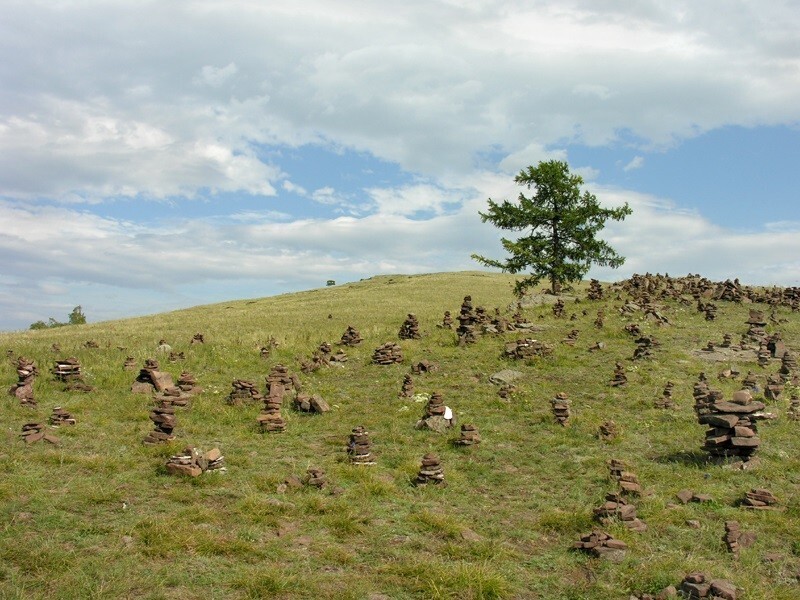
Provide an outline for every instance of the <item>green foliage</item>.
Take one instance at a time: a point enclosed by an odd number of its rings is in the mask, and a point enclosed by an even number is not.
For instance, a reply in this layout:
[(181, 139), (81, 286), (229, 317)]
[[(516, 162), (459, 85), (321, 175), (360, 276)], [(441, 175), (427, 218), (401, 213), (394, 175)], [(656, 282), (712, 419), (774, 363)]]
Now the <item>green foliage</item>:
[(489, 212), (479, 213), (483, 222), (488, 221), (501, 229), (513, 231), (531, 230), (527, 234), (514, 239), (502, 238), (502, 246), (511, 255), (505, 262), (473, 254), (474, 259), (485, 265), (499, 268), (508, 273), (519, 273), (531, 267), (531, 274), (516, 283), (515, 291), (520, 296), (529, 288), (536, 285), (545, 277), (549, 279), (552, 293), (559, 293), (564, 284), (581, 280), (592, 264), (616, 268), (624, 264), (624, 257), (619, 256), (608, 244), (596, 237), (608, 219), (622, 220), (632, 212), (627, 203), (622, 207), (611, 209), (601, 208), (594, 195), (580, 190), (583, 180), (580, 176), (571, 174), (566, 162), (551, 160), (522, 170), (515, 178), (515, 183), (536, 191), (532, 198), (520, 193), (516, 204), (506, 200), (499, 204), (489, 199)]
[(68, 325), (77, 325), (86, 324), (86, 316), (82, 311), (82, 307), (78, 304), (68, 316), (68, 323), (60, 322), (51, 317), (49, 318), (47, 323), (41, 320), (32, 323), (29, 327), (30, 330), (37, 330), (58, 328)]

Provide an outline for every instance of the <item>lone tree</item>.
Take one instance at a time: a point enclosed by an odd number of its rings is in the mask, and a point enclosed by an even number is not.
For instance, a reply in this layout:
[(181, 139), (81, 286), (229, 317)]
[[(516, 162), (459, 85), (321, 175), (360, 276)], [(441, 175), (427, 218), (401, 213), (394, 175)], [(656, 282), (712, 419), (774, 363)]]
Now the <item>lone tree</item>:
[(536, 285), (545, 277), (549, 278), (552, 293), (559, 294), (563, 284), (581, 280), (592, 264), (617, 268), (624, 263), (625, 258), (619, 255), (605, 242), (595, 237), (608, 219), (622, 220), (632, 212), (627, 203), (622, 207), (611, 209), (601, 208), (593, 194), (579, 191), (584, 179), (570, 173), (566, 162), (551, 160), (524, 169), (514, 178), (517, 184), (535, 189), (535, 194), (530, 198), (520, 193), (517, 204), (505, 200), (499, 204), (488, 198), (489, 211), (479, 213), (483, 222), (487, 221), (504, 230), (519, 231), (529, 230), (528, 234), (514, 239), (502, 238), (502, 245), (511, 256), (504, 261), (496, 260), (473, 254), (472, 258), (487, 266), (495, 267), (514, 274), (531, 267), (531, 273), (515, 284), (515, 293), (521, 297), (527, 288)]

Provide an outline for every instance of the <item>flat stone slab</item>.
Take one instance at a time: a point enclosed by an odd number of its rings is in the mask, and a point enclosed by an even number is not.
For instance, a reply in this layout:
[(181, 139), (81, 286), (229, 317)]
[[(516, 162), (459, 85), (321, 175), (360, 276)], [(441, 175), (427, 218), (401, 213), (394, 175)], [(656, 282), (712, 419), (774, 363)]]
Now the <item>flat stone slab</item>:
[(489, 376), (489, 381), (494, 384), (498, 385), (509, 384), (524, 376), (522, 372), (510, 369), (505, 369)]

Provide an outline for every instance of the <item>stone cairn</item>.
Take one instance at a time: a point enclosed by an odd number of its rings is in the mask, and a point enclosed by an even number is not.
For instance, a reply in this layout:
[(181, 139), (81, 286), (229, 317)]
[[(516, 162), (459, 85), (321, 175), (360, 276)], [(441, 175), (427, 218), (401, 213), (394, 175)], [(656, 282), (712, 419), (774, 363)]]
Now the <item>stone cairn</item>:
[(747, 492), (741, 502), (741, 506), (754, 510), (773, 510), (778, 502), (778, 499), (770, 490), (761, 488), (754, 488)]
[(788, 408), (787, 415), (790, 420), (796, 421), (800, 421), (800, 394), (797, 392), (793, 392), (790, 397), (790, 403)]
[(359, 465), (376, 465), (372, 451), (372, 443), (367, 430), (362, 426), (358, 426), (352, 429), (347, 446), (347, 452), (351, 463)]
[(596, 557), (606, 557), (619, 556), (627, 549), (627, 545), (622, 540), (617, 540), (610, 535), (599, 530), (593, 530), (591, 533), (581, 535), (579, 541), (574, 542), (573, 549), (586, 552)]
[(567, 394), (564, 392), (559, 392), (551, 401), (552, 410), (557, 423), (562, 426), (566, 426), (570, 416), (570, 401)]
[(594, 322), (595, 327), (601, 330), (604, 326), (605, 316), (605, 311), (601, 310), (597, 311), (597, 316)]
[(351, 325), (347, 327), (347, 328), (341, 337), (339, 344), (345, 346), (352, 347), (356, 346), (361, 343), (363, 339), (357, 329), (356, 329)]
[(168, 356), (168, 362), (173, 363), (185, 360), (185, 353), (182, 351), (178, 352), (174, 351), (171, 351)]
[(615, 362), (615, 369), (610, 382), (609, 381), (609, 385), (613, 387), (621, 387), (627, 385), (627, 377), (625, 373), (625, 369), (624, 365), (620, 362)]
[(374, 350), (372, 357), (373, 364), (383, 365), (385, 366), (400, 363), (403, 361), (403, 356), (402, 349), (398, 344), (391, 342), (387, 342)]
[(756, 421), (767, 417), (762, 411), (766, 407), (762, 402), (754, 401), (751, 393), (747, 390), (741, 390), (734, 393), (731, 402), (717, 399), (712, 403), (707, 404), (702, 412), (698, 412), (698, 421), (711, 427), (706, 433), (706, 438), (704, 447), (713, 457), (738, 457), (745, 461), (749, 460), (758, 448), (760, 440), (757, 434)]
[(23, 425), (21, 436), (23, 440), (26, 444), (30, 444), (38, 442), (42, 440), (55, 445), (59, 445), (60, 441), (56, 436), (46, 432), (46, 427), (44, 423), (36, 422), (30, 422)]
[[(686, 575), (677, 590), (681, 595), (681, 597), (691, 600), (700, 600), (704, 599), (715, 600), (738, 600), (737, 590), (736, 586), (727, 580), (719, 579), (711, 579), (702, 573), (696, 572)], [(645, 600), (644, 595), (641, 600)]]
[(653, 350), (661, 344), (652, 337), (650, 336), (642, 336), (634, 341), (637, 345), (634, 351), (633, 360), (637, 360), (652, 359), (653, 355)]
[(780, 332), (775, 332), (773, 335), (768, 337), (766, 344), (772, 358), (782, 358), (787, 349)]
[(797, 377), (797, 362), (793, 354), (788, 350), (784, 352), (781, 358), (781, 366), (779, 370), (779, 374), (782, 381), (786, 383)]
[(9, 389), (9, 394), (16, 397), (19, 401), (21, 405), (35, 407), (37, 403), (34, 398), (33, 383), (38, 371), (34, 361), (21, 356), (17, 358), (16, 369), (18, 377), (18, 382)]
[(670, 409), (675, 408), (676, 405), (673, 399), (673, 394), (674, 382), (668, 381), (665, 385), (661, 398), (656, 400), (654, 403), (655, 408), (666, 409)]
[(224, 457), (218, 448), (214, 448), (205, 453), (194, 447), (187, 447), (179, 454), (170, 457), (165, 466), (168, 474), (175, 475), (186, 475), (192, 477), (196, 477), (205, 472), (225, 472), (227, 469), (224, 462)]
[(439, 366), (435, 363), (425, 359), (412, 365), (411, 368), (412, 373), (418, 375), (422, 374), (427, 373), (435, 372), (439, 370)]
[(725, 333), (723, 336), (723, 340), (720, 346), (724, 348), (728, 348), (732, 347), (732, 335), (729, 333)]
[(324, 366), (330, 366), (332, 357), (331, 355), (332, 349), (331, 345), (327, 342), (323, 342), (313, 354), (309, 360), (303, 360), (301, 363), (301, 371), (307, 374), (315, 371)]
[(63, 425), (76, 425), (76, 419), (66, 410), (59, 406), (53, 408), (52, 412), (49, 418), (49, 422), (51, 426), (56, 427)]
[(641, 329), (639, 324), (633, 323), (625, 325), (624, 329), (627, 333), (634, 337), (641, 336)]
[(303, 393), (299, 393), (295, 397), (294, 404), (295, 409), (302, 412), (322, 414), (331, 411), (330, 407), (326, 401), (318, 394), (310, 395)]
[(478, 444), (481, 442), (481, 437), (476, 426), (471, 424), (462, 424), (460, 428), (460, 437), (453, 441), (453, 444), (459, 446), (470, 446)]
[(145, 360), (144, 365), (136, 379), (132, 385), (131, 391), (135, 393), (151, 393), (155, 390), (157, 392), (164, 393), (175, 388), (171, 375), (165, 371), (161, 371), (158, 360), (150, 358)]
[(784, 389), (785, 385), (780, 373), (776, 374), (772, 374), (767, 377), (764, 390), (764, 397), (770, 401), (777, 401)]
[(770, 362), (771, 354), (766, 343), (762, 341), (757, 352), (757, 361), (759, 366), (763, 368), (767, 367)]
[(737, 556), (741, 549), (751, 546), (755, 540), (754, 534), (741, 531), (740, 524), (736, 521), (731, 520), (724, 523), (725, 533), (722, 538), (728, 551)]
[(179, 377), (178, 376), (177, 387), (185, 394), (197, 394), (202, 392), (203, 388), (198, 385), (194, 375), (187, 371), (182, 371)]
[(263, 396), (259, 391), (256, 383), (248, 380), (236, 379), (232, 383), (232, 389), (227, 399), (227, 404), (235, 406), (239, 406), (246, 404), (263, 400)]
[(559, 298), (553, 306), (552, 311), (555, 318), (563, 318), (566, 316), (565, 311), (565, 304), (563, 299)]
[(636, 506), (632, 504), (620, 493), (610, 493), (605, 496), (605, 502), (593, 510), (594, 517), (602, 524), (607, 526), (612, 524), (615, 520), (619, 520), (625, 527), (634, 531), (641, 532), (646, 531), (647, 527), (645, 523), (638, 518)]
[(282, 418), (281, 409), (285, 387), (278, 381), (273, 381), (269, 386), (267, 394), (263, 399), (264, 405), (260, 413), (257, 417), (257, 421), (262, 432), (271, 433), (276, 433), (285, 431), (286, 427), (286, 421)]
[(150, 420), (154, 423), (154, 430), (150, 432), (142, 442), (147, 445), (154, 445), (174, 441), (176, 437), (173, 432), (177, 422), (175, 414), (175, 408), (165, 403), (160, 403), (159, 406), (155, 407), (149, 415)]
[(698, 310), (704, 313), (704, 317), (706, 321), (715, 321), (717, 312), (718, 309), (716, 305), (710, 302), (704, 304), (702, 303), (698, 303)]
[(309, 467), (301, 482), (305, 485), (322, 489), (326, 487), (328, 483), (325, 470), (317, 467)]
[(90, 349), (95, 349), (99, 348), (99, 343), (93, 340), (88, 340), (83, 344), (85, 348)]
[(75, 391), (88, 392), (93, 391), (93, 387), (85, 383), (82, 376), (80, 361), (76, 357), (71, 357), (66, 359), (56, 361), (52, 372), (56, 379), (65, 384), (65, 391)]
[(189, 345), (204, 344), (205, 342), (204, 335), (201, 333), (196, 333), (192, 338)]
[(531, 358), (546, 356), (552, 353), (554, 349), (552, 346), (544, 342), (529, 338), (526, 338), (506, 343), (504, 347), (504, 356), (511, 359), (520, 360), (533, 359)]
[(579, 336), (579, 330), (573, 328), (562, 341), (561, 339), (561, 343), (571, 346), (574, 346)]
[(290, 391), (300, 392), (302, 388), (300, 381), (297, 375), (289, 372), (288, 368), (284, 365), (276, 363), (270, 371), (266, 378), (267, 392), (271, 390), (273, 384), (277, 383), (282, 387), (284, 392), (292, 392)]
[(615, 421), (611, 420), (607, 420), (600, 424), (598, 431), (598, 435), (599, 439), (606, 441), (610, 441), (615, 439), (619, 434), (619, 428)]
[(752, 342), (760, 343), (767, 340), (768, 336), (764, 328), (767, 323), (763, 311), (752, 309), (749, 312), (749, 317), (746, 323), (749, 327), (747, 332), (745, 335), (746, 339)]
[(744, 389), (748, 389), (754, 392), (758, 390), (757, 379), (755, 373), (749, 369), (742, 382), (742, 386)]
[(595, 279), (591, 279), (590, 282), (587, 294), (587, 298), (590, 300), (599, 300), (603, 299), (603, 290), (599, 280)]
[(444, 477), (444, 472), (437, 454), (429, 453), (423, 456), (420, 469), (415, 480), (415, 485), (420, 486), (424, 486), (428, 484), (438, 485), (442, 487), (447, 486)]
[(413, 379), (410, 374), (406, 374), (404, 377), (401, 390), (399, 396), (409, 398), (414, 396), (414, 386)]
[(472, 299), (470, 295), (466, 295), (463, 300), (458, 318), (459, 324), (456, 331), (459, 345), (467, 345), (477, 342), (477, 331), (476, 333), (477, 318), (473, 310)]
[(446, 329), (453, 329), (453, 321), (451, 313), (448, 309), (444, 313), (443, 319), (440, 327)]
[(135, 357), (128, 356), (125, 360), (123, 366), (123, 371), (132, 371), (136, 370), (137, 365)]
[(402, 324), (398, 334), (400, 339), (420, 339), (419, 324), (417, 317), (414, 313), (408, 313), (406, 320)]
[(437, 392), (433, 392), (429, 399), (422, 417), (416, 424), (416, 429), (422, 429), (426, 428), (440, 433), (454, 425), (453, 420), (452, 411), (444, 403), (441, 393)]
[(610, 477), (618, 483), (623, 494), (634, 495), (638, 496), (642, 494), (642, 488), (638, 478), (633, 472), (629, 471), (624, 463), (617, 459), (612, 458), (606, 463), (608, 464)]
[(512, 383), (505, 383), (499, 388), (497, 393), (500, 398), (504, 400), (509, 401), (514, 393), (517, 391), (517, 387)]

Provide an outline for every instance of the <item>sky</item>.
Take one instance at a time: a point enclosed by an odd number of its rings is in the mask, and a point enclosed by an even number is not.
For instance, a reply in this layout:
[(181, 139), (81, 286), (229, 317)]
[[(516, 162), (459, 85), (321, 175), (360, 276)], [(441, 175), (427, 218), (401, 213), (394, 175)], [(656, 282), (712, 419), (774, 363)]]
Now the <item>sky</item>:
[(634, 213), (623, 222), (610, 222), (600, 235), (628, 260), (620, 269), (594, 268), (589, 275), (610, 282), (638, 273), (701, 274), (717, 281), (737, 277), (745, 284), (800, 286), (800, 199), (796, 180), (800, 156), (800, 6), (792, 0), (412, 0), (392, 4), (363, 0), (173, 0), (0, 0), (0, 326), (0, 330), (25, 329), (36, 320), (64, 320), (78, 304), (91, 323), (237, 299), (262, 297), (392, 273), (406, 274), (480, 269), (471, 253), (503, 259), (499, 230), (478, 218), (488, 199), (515, 199), (521, 190), (512, 179), (522, 168), (549, 159), (566, 160), (604, 207), (629, 204)]

